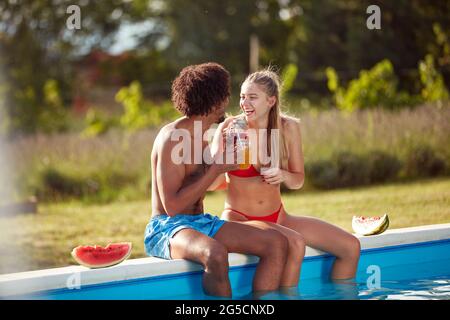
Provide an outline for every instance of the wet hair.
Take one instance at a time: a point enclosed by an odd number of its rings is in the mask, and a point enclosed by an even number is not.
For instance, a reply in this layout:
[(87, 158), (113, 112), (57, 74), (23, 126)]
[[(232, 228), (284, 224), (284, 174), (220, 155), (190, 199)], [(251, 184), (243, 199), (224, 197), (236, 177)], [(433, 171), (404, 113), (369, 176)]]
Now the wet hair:
[(230, 74), (224, 67), (216, 63), (209, 62), (197, 65), (193, 65), (183, 68), (172, 84), (172, 100), (176, 109), (186, 116), (192, 116), (197, 115), (202, 116), (207, 115), (211, 112), (218, 106), (225, 102), (230, 96)]

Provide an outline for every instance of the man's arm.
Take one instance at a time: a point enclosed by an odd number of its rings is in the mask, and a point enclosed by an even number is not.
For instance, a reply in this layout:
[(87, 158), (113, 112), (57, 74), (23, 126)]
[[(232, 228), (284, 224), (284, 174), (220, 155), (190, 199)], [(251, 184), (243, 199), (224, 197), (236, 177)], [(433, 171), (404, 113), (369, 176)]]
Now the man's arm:
[(162, 143), (156, 168), (157, 181), (161, 200), (166, 213), (171, 217), (183, 212), (185, 208), (192, 206), (196, 202), (205, 194), (208, 188), (214, 181), (219, 174), (223, 174), (225, 171), (234, 169), (237, 166), (212, 164), (208, 168), (204, 174), (200, 176), (197, 180), (187, 185), (182, 185), (185, 178), (185, 164), (175, 164), (171, 158), (172, 148), (178, 143), (165, 138)]
[[(219, 154), (223, 154), (225, 150), (225, 139), (226, 139), (224, 130), (228, 129), (229, 125), (233, 122), (234, 117), (230, 117), (221, 123), (220, 123), (215, 132), (211, 145), (211, 153), (213, 158), (219, 157)], [(223, 190), (227, 189), (226, 177), (225, 174), (220, 174), (208, 188), (208, 191)], [(226, 159), (222, 159), (223, 162)]]

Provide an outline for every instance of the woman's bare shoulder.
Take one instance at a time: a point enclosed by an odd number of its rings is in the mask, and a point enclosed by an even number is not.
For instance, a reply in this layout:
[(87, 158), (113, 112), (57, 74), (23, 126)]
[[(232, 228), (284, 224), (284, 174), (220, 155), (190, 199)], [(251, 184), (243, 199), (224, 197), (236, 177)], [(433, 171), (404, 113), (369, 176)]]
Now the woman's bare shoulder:
[(288, 132), (292, 130), (299, 130), (300, 126), (300, 120), (301, 119), (290, 116), (284, 115), (281, 117), (281, 121), (283, 129)]

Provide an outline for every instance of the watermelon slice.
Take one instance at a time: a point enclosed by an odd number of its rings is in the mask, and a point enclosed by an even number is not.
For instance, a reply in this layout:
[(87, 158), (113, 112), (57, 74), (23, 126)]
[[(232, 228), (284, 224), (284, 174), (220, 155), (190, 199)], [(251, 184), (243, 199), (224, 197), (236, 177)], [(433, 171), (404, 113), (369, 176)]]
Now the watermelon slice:
[(352, 223), (352, 227), (355, 233), (366, 236), (371, 235), (380, 234), (384, 232), (389, 226), (389, 219), (387, 214), (385, 214), (381, 217), (377, 216), (375, 217), (353, 216)]
[(132, 246), (132, 242), (125, 242), (121, 243), (113, 243), (109, 244), (105, 247), (100, 246), (96, 245), (92, 246), (89, 245), (85, 246), (79, 246), (73, 249), (71, 253), (73, 258), (81, 265), (91, 268), (100, 268), (115, 265), (123, 261), (129, 257), (131, 253)]

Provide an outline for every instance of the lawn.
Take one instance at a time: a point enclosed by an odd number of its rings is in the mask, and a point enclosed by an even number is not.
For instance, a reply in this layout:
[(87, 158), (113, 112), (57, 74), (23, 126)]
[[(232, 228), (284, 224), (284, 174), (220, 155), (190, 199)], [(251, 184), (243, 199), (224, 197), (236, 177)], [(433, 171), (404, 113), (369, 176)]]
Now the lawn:
[[(5, 245), (0, 250), (0, 273), (6, 273), (55, 267), (66, 266), (74, 263), (70, 255), (72, 248), (80, 244), (105, 244), (112, 242), (130, 241), (134, 244), (131, 258), (144, 257), (143, 240), (144, 229), (150, 215), (150, 200), (128, 202), (117, 202), (109, 204), (95, 205), (78, 202), (67, 202), (50, 204), (40, 204), (38, 214), (32, 214), (0, 218), (0, 232)], [(321, 192), (308, 192), (300, 191), (283, 195), (285, 207), (290, 214), (316, 216), (351, 232), (351, 219), (353, 215), (378, 215), (389, 213), (391, 224), (390, 228), (395, 228), (442, 223), (450, 223), (450, 178), (415, 181), (407, 184), (396, 184)], [(220, 192), (208, 194), (205, 201), (206, 210), (215, 214), (220, 213), (223, 206), (224, 194)]]

